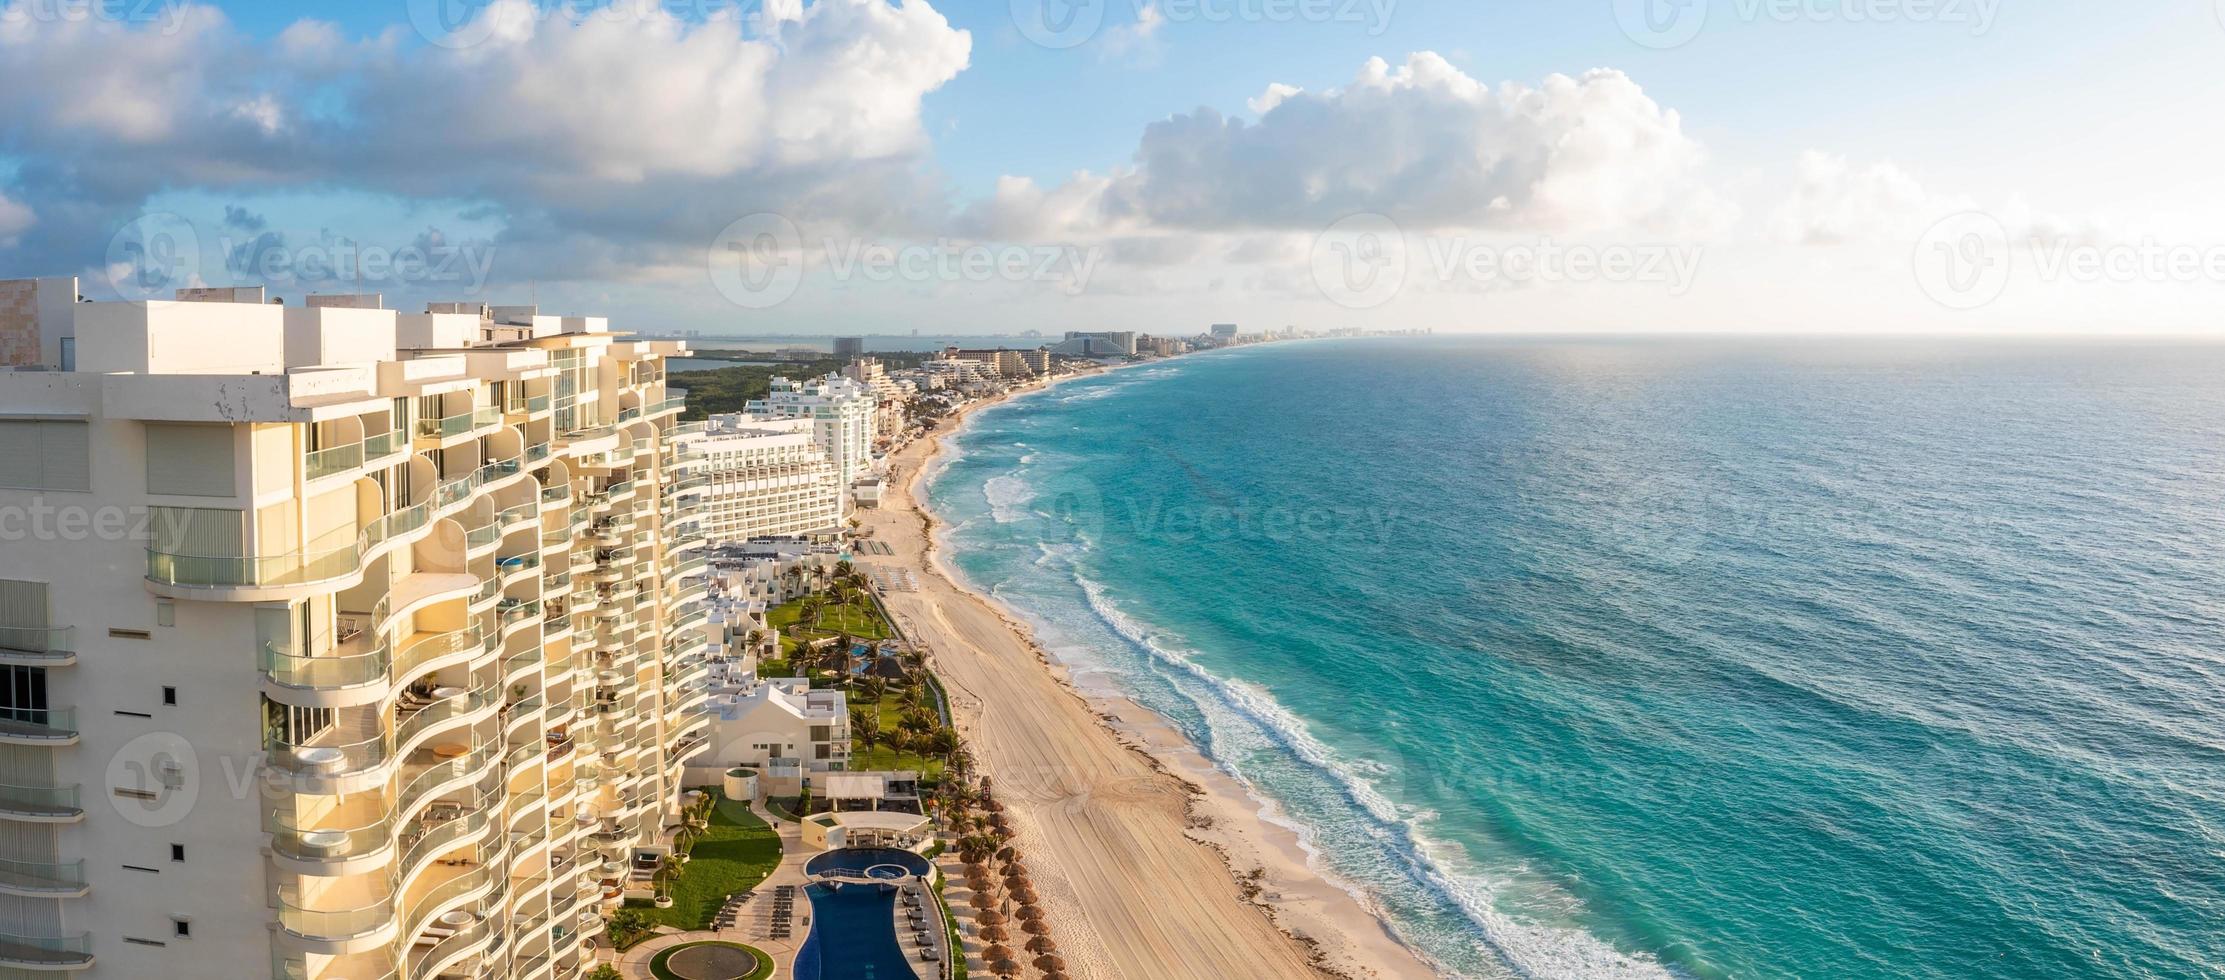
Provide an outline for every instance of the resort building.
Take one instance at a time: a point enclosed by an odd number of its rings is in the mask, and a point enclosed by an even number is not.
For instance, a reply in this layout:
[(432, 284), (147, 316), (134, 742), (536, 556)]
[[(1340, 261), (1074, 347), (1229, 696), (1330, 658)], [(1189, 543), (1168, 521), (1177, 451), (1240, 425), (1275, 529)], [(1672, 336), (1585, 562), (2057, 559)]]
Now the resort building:
[(510, 308), (415, 314), (379, 309), (373, 297), (325, 297), (295, 308), (227, 292), (210, 302), (77, 303), (69, 280), (0, 284), (0, 351), (39, 359), (0, 373), (0, 516), (28, 521), (0, 552), (0, 894), (0, 976), (333, 980), (577, 978), (592, 961), (583, 940), (601, 931), (597, 909), (613, 889), (598, 869), (656, 848), (677, 810), (682, 766), (708, 748), (704, 543), (690, 490), (673, 486), (675, 399), (662, 364), (685, 347), (613, 335), (605, 320)]
[(1133, 357), (1137, 352), (1137, 334), (1129, 331), (1110, 332), (1067, 332), (1063, 343), (1051, 349), (1053, 353), (1084, 357)]
[(995, 349), (963, 349), (952, 347), (944, 350), (940, 356), (941, 360), (955, 360), (979, 365), (985, 375), (1007, 379), (1024, 379), (1036, 373), (1029, 363), (1026, 352), (1001, 348)]
[(675, 430), (682, 484), (700, 490), (703, 534), (714, 543), (739, 542), (762, 536), (838, 531), (843, 513), (843, 485), (832, 460), (819, 443), (815, 418), (758, 418), (734, 413), (680, 426)]
[(822, 378), (797, 382), (783, 377), (772, 379), (767, 398), (746, 403), (749, 415), (811, 420), (814, 438), (834, 464), (838, 484), (846, 489), (853, 481), (871, 471), (877, 401), (873, 393), (841, 374), (830, 374)]
[(719, 765), (756, 767), (769, 792), (792, 795), (812, 774), (846, 769), (849, 756), (850, 732), (846, 694), (839, 690), (812, 690), (809, 678), (760, 678), (734, 664), (714, 665), (714, 684), (707, 706), (713, 717)]

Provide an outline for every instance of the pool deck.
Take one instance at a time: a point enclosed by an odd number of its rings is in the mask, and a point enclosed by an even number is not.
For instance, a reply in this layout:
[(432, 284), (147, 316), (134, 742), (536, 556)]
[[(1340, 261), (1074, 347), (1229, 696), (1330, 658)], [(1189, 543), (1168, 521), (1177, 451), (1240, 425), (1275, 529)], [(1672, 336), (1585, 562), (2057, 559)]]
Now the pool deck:
[[(810, 932), (811, 904), (802, 891), (811, 879), (805, 869), (809, 860), (823, 853), (803, 844), (799, 825), (776, 818), (758, 803), (752, 803), (751, 811), (768, 822), (780, 836), (783, 854), (781, 863), (770, 876), (753, 891), (755, 896), (742, 909), (733, 928), (714, 931), (664, 931), (626, 951), (616, 962), (622, 975), (632, 980), (654, 980), (648, 965), (658, 953), (675, 946), (710, 940), (737, 942), (757, 947), (775, 959), (774, 980), (793, 976), (793, 960)], [(793, 885), (799, 890), (789, 939), (769, 939), (772, 921), (771, 890), (782, 885)], [(940, 963), (919, 960), (920, 947), (903, 918), (900, 902), (895, 926), (899, 944), (921, 980), (933, 980), (941, 975)], [(955, 908), (961, 896), (967, 896), (961, 880), (951, 879), (953, 914), (961, 924), (969, 922), (972, 910)], [(907, 891), (918, 891), (926, 904), (934, 901), (931, 888), (907, 885)], [(962, 878), (962, 868), (945, 859), (936, 862), (949, 878), (953, 867)], [(969, 949), (979, 945), (969, 940)]]
[(784, 853), (780, 864), (770, 876), (754, 890), (755, 896), (742, 909), (733, 928), (718, 931), (664, 932), (627, 950), (618, 961), (621, 974), (632, 980), (653, 980), (648, 964), (661, 951), (685, 943), (715, 940), (745, 943), (765, 951), (775, 959), (774, 979), (792, 976), (792, 962), (809, 932), (811, 913), (809, 901), (799, 894), (795, 907), (793, 925), (788, 940), (769, 939), (772, 920), (771, 891), (781, 885), (794, 885), (800, 892), (807, 882), (804, 868), (807, 861), (819, 852), (809, 850), (802, 842), (798, 825), (776, 818), (757, 803), (752, 803), (751, 811), (768, 822), (778, 832)]

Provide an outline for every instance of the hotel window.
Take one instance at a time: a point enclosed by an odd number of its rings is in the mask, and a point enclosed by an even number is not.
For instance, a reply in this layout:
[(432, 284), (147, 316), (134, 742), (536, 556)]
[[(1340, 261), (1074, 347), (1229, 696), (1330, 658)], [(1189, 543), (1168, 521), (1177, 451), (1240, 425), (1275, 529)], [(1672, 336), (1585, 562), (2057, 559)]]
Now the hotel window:
[(0, 580), (0, 647), (35, 653), (46, 653), (53, 637), (49, 629), (49, 614), (46, 582)]
[(45, 668), (13, 665), (0, 668), (0, 719), (42, 726), (47, 723), (49, 707)]
[(0, 488), (84, 492), (89, 490), (89, 439), (87, 423), (80, 421), (28, 420), (0, 420)]
[(146, 491), (151, 494), (208, 497), (235, 497), (238, 493), (235, 468), (235, 443), (232, 426), (218, 424), (147, 424), (145, 428)]

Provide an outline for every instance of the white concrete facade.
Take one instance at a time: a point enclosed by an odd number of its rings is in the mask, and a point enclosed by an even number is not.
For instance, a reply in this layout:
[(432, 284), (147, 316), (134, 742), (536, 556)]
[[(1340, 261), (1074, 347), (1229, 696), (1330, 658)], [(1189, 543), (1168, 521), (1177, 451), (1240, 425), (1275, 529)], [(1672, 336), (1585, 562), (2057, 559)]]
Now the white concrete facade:
[(678, 427), (675, 438), (682, 446), (679, 460), (684, 472), (678, 485), (681, 492), (699, 496), (704, 535), (714, 544), (745, 541), (755, 537), (798, 534), (839, 529), (843, 512), (843, 486), (835, 466), (816, 436), (817, 420), (806, 418), (754, 418), (744, 415), (724, 415)]
[(811, 419), (815, 438), (833, 462), (840, 485), (845, 488), (872, 470), (877, 398), (872, 391), (837, 373), (804, 381), (774, 378), (767, 398), (749, 402), (745, 408), (750, 415)]
[(598, 320), (522, 315), (520, 328), (474, 313), (406, 314), (335, 300), (312, 308), (229, 302), (70, 303), (38, 331), (73, 342), (77, 370), (0, 371), (0, 459), (0, 521), (19, 521), (0, 561), (0, 855), (0, 977), (35, 969), (102, 978), (365, 980), (576, 978), (591, 963), (581, 940), (599, 930), (601, 861), (652, 846), (677, 806), (680, 770), (709, 740), (700, 523), (666, 486), (677, 450), (669, 434), (682, 405), (665, 392), (663, 362), (684, 345), (627, 341)]

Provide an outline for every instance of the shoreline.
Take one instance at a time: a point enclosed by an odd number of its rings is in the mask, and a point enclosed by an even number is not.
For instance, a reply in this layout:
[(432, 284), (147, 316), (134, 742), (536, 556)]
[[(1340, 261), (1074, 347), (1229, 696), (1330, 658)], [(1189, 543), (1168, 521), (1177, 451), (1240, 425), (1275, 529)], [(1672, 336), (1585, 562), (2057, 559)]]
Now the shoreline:
[[(861, 564), (895, 564), (910, 569), (921, 589), (882, 598), (927, 647), (951, 697), (954, 719), (1023, 831), (1068, 825), (1049, 834), (1024, 832), (1016, 843), (1038, 876), (1084, 887), (1044, 889), (1063, 952), (1075, 977), (1230, 976), (1435, 977), (1441, 971), (1395, 937), (1379, 913), (1353, 889), (1323, 876), (1302, 833), (1278, 817), (1279, 809), (1225, 772), (1165, 719), (1122, 694), (1084, 691), (1015, 611), (960, 584), (935, 536), (944, 526), (925, 502), (921, 478), (935, 471), (947, 439), (962, 431), (974, 413), (1094, 373), (1051, 381), (971, 406), (892, 456), (898, 486), (881, 509), (859, 512), (877, 539), (893, 546), (896, 556), (857, 556)], [(1165, 936), (1137, 935), (1128, 927), (1148, 923)], [(1158, 864), (1140, 868), (1137, 850), (1152, 852)]]

